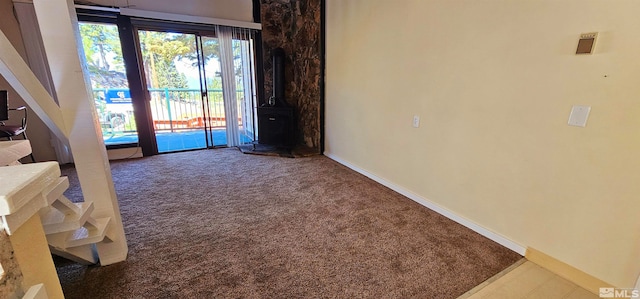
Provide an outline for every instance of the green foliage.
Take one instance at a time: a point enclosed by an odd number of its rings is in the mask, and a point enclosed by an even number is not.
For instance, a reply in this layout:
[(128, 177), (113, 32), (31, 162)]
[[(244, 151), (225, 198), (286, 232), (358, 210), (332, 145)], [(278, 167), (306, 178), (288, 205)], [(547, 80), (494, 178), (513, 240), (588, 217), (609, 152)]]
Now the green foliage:
[[(204, 58), (204, 64), (206, 64), (209, 60), (214, 59), (219, 59), (219, 44), (217, 38), (207, 37), (202, 37), (202, 43), (201, 47)], [(189, 51), (177, 57), (181, 59), (184, 58), (190, 61), (193, 67), (198, 67), (199, 62), (197, 54), (197, 46), (193, 35), (185, 35), (187, 34), (177, 37), (178, 40), (182, 40), (185, 44), (189, 46)]]
[(119, 37), (116, 25), (107, 24), (85, 23), (79, 23), (79, 27), (86, 59), (90, 73), (93, 88), (127, 88), (127, 83)]
[(192, 53), (192, 44), (195, 45), (195, 39), (193, 35), (190, 35), (141, 30), (138, 35), (140, 40), (141, 51), (147, 77), (148, 84), (150, 88), (188, 88), (187, 80), (185, 75), (178, 72), (175, 63), (179, 58)]
[[(88, 63), (106, 70), (111, 70), (112, 65), (108, 62), (110, 61), (114, 62), (113, 70), (124, 71), (121, 48), (117, 28), (115, 25), (108, 24), (80, 23), (80, 31), (84, 48)], [(112, 54), (112, 57), (108, 57), (108, 54)]]
[[(189, 61), (192, 66), (197, 68), (199, 63), (196, 40), (195, 35), (145, 30), (139, 30), (138, 36), (148, 88), (188, 88), (188, 83), (186, 75), (179, 72), (175, 64), (180, 61)], [(93, 88), (128, 88), (117, 27), (111, 24), (84, 23), (80, 24), (80, 31)], [(202, 57), (205, 65), (212, 60), (220, 60), (220, 46), (217, 38), (203, 36), (201, 40)], [(241, 61), (241, 41), (234, 39), (233, 46), (234, 72), (237, 79), (238, 89), (242, 88), (241, 80), (242, 74)], [(220, 75), (207, 73), (207, 87), (211, 89), (222, 89)]]

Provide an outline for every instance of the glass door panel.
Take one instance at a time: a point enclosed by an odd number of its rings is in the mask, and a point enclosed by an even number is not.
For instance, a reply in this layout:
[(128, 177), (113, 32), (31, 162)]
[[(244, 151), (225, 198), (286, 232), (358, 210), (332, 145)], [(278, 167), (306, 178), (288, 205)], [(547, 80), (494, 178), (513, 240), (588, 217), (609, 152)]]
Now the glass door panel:
[(234, 65), (237, 70), (235, 73), (235, 79), (237, 83), (237, 101), (239, 116), (238, 115), (240, 140), (241, 144), (252, 142), (257, 139), (255, 120), (257, 120), (257, 115), (255, 115), (256, 92), (254, 82), (254, 67), (252, 39), (247, 36), (240, 35), (238, 39), (234, 39), (233, 45), (234, 53), (239, 54), (234, 56)]
[(225, 27), (219, 27), (216, 31), (216, 37), (202, 36), (202, 50), (205, 63), (204, 70), (204, 88), (209, 99), (208, 108), (210, 115), (210, 134), (215, 145), (236, 146), (255, 141), (254, 108), (255, 104), (254, 65), (251, 41), (248, 34)]
[(217, 38), (208, 36), (199, 37), (202, 63), (201, 68), (201, 84), (203, 93), (206, 97), (204, 103), (206, 118), (205, 124), (208, 129), (207, 136), (211, 146), (223, 146), (227, 145), (227, 136), (225, 110), (222, 86), (222, 77), (220, 59), (220, 46)]
[(208, 146), (205, 133), (206, 128), (203, 101), (200, 85), (200, 73), (198, 48), (196, 44), (196, 36), (192, 34), (153, 31), (149, 30), (138, 30), (138, 36), (147, 89), (149, 93), (151, 111), (159, 153), (204, 148)]
[(159, 152), (165, 152), (221, 146), (236, 146), (253, 141), (256, 137), (254, 121), (255, 107), (255, 92), (252, 44), (252, 39), (238, 34), (229, 28), (219, 27), (215, 33), (207, 36), (192, 34), (158, 31), (142, 29), (137, 30), (144, 75), (149, 96), (152, 118)]
[(113, 24), (85, 22), (78, 22), (88, 69), (95, 103), (105, 145), (109, 146), (138, 143), (138, 137), (129, 88), (122, 55), (122, 50), (117, 26)]

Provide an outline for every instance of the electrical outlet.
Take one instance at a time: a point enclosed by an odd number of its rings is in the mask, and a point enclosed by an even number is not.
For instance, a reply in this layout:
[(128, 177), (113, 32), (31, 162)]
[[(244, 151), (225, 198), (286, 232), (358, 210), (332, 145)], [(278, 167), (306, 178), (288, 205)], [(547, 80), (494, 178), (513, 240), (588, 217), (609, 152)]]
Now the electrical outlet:
[(416, 115), (414, 115), (413, 118), (413, 122), (412, 124), (414, 128), (418, 128), (420, 125), (420, 117)]

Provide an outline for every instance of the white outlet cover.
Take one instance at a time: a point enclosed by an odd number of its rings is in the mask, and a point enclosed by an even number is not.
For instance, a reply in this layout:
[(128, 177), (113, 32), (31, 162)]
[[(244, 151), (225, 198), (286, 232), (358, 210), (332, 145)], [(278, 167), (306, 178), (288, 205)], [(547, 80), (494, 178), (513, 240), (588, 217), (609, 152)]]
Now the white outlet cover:
[(412, 126), (415, 128), (418, 128), (420, 124), (420, 117), (416, 115), (414, 115), (413, 120)]
[(569, 118), (568, 124), (572, 126), (586, 127), (587, 120), (591, 109), (591, 106), (576, 105), (575, 104), (572, 108)]

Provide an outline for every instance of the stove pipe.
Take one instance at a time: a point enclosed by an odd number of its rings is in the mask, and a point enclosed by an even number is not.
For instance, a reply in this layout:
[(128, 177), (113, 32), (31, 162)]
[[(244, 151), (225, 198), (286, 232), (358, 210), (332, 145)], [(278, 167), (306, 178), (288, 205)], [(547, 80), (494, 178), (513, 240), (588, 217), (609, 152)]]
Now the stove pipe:
[(280, 105), (287, 106), (284, 95), (285, 91), (285, 77), (284, 73), (285, 61), (285, 51), (281, 48), (275, 48), (271, 54), (272, 58), (273, 72), (273, 95), (269, 99), (268, 106), (273, 106)]

